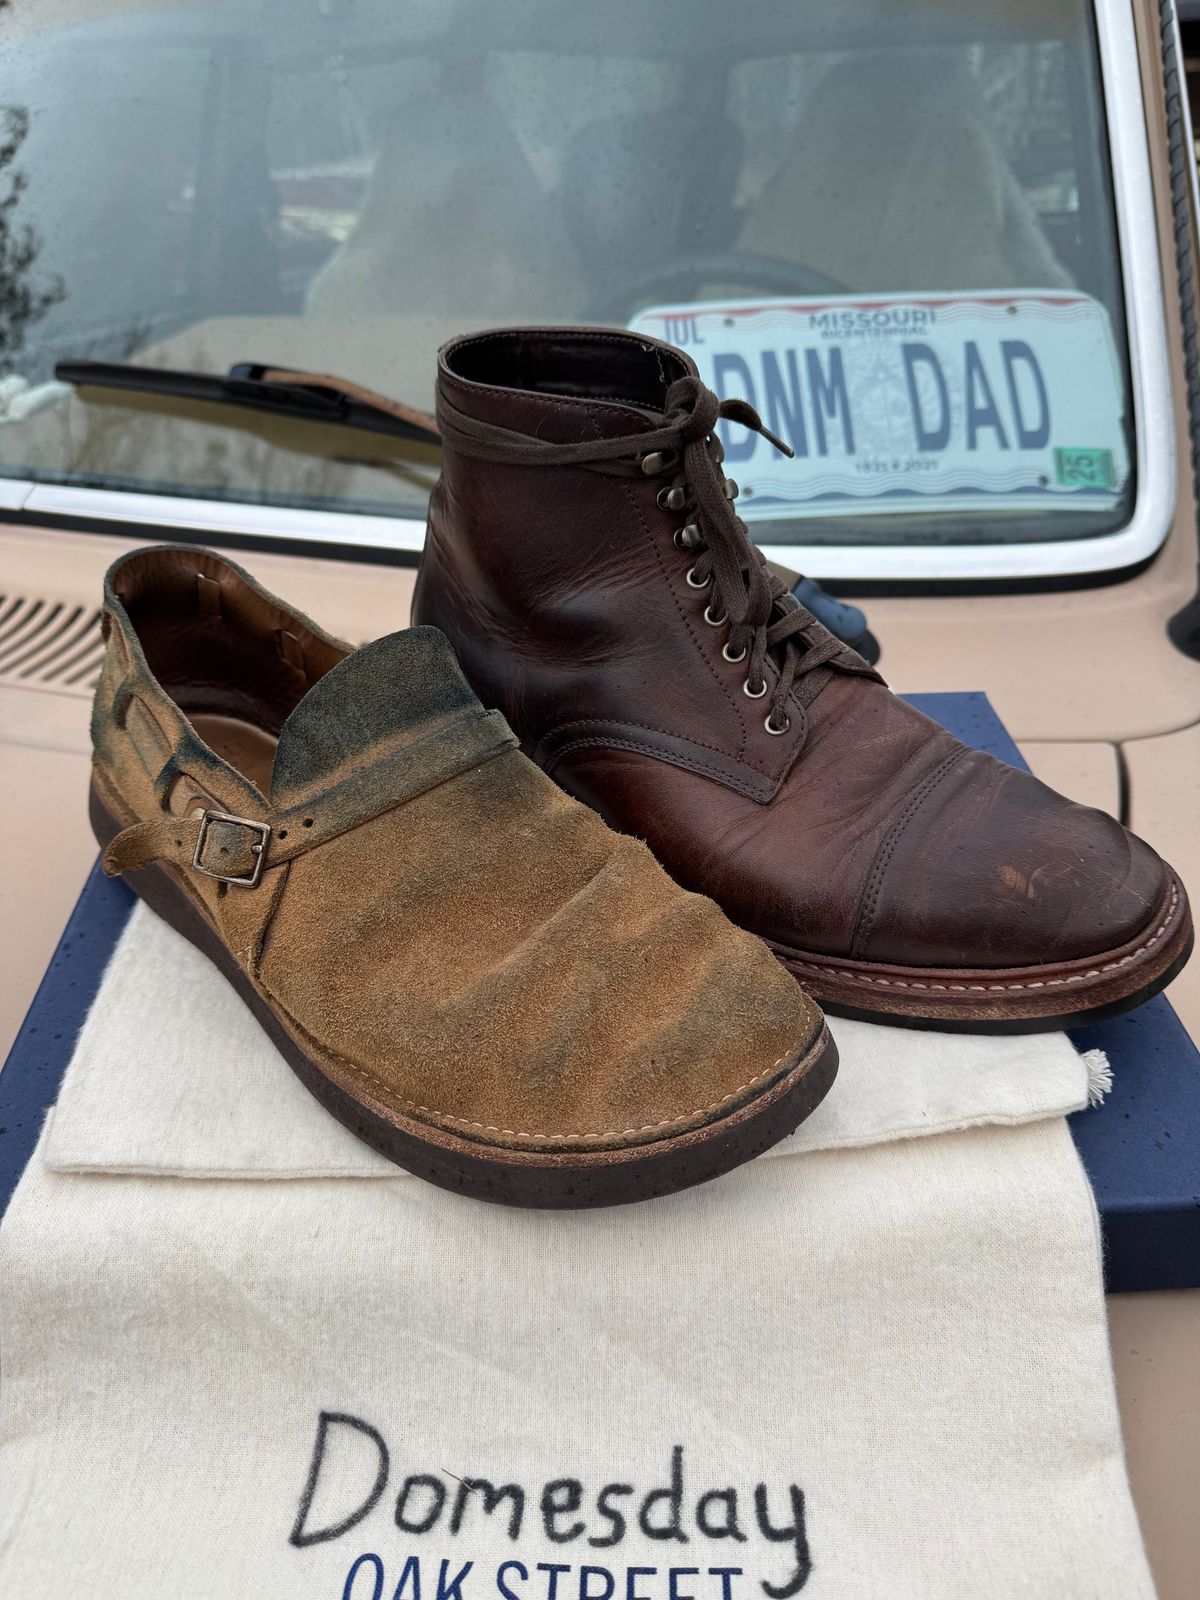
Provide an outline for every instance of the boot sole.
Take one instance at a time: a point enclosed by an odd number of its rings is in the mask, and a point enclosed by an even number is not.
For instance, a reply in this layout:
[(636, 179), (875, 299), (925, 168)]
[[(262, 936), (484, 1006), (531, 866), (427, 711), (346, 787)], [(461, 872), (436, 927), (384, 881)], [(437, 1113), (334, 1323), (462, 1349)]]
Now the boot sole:
[(798, 950), (767, 940), (782, 965), (832, 1014), (894, 1026), (927, 1028), (940, 1031), (1010, 1034), (1065, 1030), (1123, 1014), (1157, 995), (1183, 968), (1192, 952), (1194, 937), (1186, 893), (1176, 874), (1169, 869), (1163, 900), (1141, 934), (1120, 948), (1067, 963), (1008, 969), (917, 968), (852, 961)]
[[(837, 1049), (823, 1021), (817, 1035), (780, 1064), (779, 1074), (767, 1087), (711, 1123), (650, 1143), (579, 1152), (519, 1151), (485, 1144), (403, 1116), (348, 1091), (310, 1054), (237, 963), (210, 922), (170, 868), (155, 863), (127, 876), (125, 881), (145, 904), (206, 956), (235, 989), (298, 1078), (327, 1111), (366, 1144), (405, 1170), (441, 1188), (493, 1203), (536, 1209), (579, 1209), (628, 1203), (673, 1193), (713, 1179), (749, 1161), (793, 1132), (821, 1102), (837, 1076)], [(90, 823), (102, 850), (129, 822), (119, 820), (93, 786), (89, 798)]]

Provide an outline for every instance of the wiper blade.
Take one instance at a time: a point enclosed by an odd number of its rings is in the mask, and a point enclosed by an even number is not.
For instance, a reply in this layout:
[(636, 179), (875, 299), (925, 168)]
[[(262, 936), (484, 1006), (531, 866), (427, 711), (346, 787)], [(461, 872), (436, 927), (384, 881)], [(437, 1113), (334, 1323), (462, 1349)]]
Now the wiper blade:
[(233, 365), (225, 377), (139, 365), (65, 359), (55, 365), (55, 377), (76, 387), (93, 387), (154, 394), (239, 407), (432, 444), (441, 442), (434, 417), (340, 377), (251, 363)]

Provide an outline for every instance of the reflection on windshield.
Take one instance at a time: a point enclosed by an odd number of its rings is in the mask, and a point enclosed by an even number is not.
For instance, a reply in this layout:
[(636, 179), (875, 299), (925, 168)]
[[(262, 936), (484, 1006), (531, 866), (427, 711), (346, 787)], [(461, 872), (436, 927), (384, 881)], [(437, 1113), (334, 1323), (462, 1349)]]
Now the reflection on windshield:
[[(147, 398), (65, 394), (47, 382), (58, 359), (129, 360), (219, 373), (244, 360), (331, 371), (428, 410), (437, 345), (460, 330), (513, 321), (632, 323), (657, 307), (684, 313), (711, 301), (737, 308), (854, 296), (929, 301), (984, 290), (1069, 295), (1094, 335), (1089, 358), (1112, 377), (1089, 412), (1049, 372), (1045, 386), (1066, 426), (1090, 435), (1050, 437), (1044, 448), (1108, 453), (1107, 497), (1002, 498), (980, 479), (955, 504), (861, 501), (858, 519), (829, 516), (819, 497), (763, 495), (761, 516), (831, 541), (1082, 536), (1120, 525), (1132, 495), (1123, 312), (1094, 41), (1085, 0), (984, 0), (969, 9), (941, 0), (846, 0), (838, 8), (769, 0), (746, 10), (712, 0), (616, 0), (602, 8), (564, 8), (547, 0), (422, 0), (412, 5), (352, 0), (321, 8), (272, 0), (176, 0), (149, 9), (131, 0), (15, 0), (0, 16), (7, 43), (0, 148), (0, 472), (53, 481), (420, 517), (437, 461), (429, 450), (279, 419), (250, 419)], [(872, 436), (872, 406), (859, 404), (852, 471), (898, 451), (895, 417)], [(758, 375), (796, 355), (794, 329), (730, 352)], [(1034, 353), (1042, 364), (1079, 360), (1061, 319)], [(936, 438), (936, 396), (922, 398), (911, 449)], [(929, 482), (969, 470), (958, 460), (923, 465)], [(935, 358), (962, 365), (963, 351), (942, 344)]]
[(29, 131), (29, 113), (24, 107), (0, 107), (0, 371), (12, 372), (24, 348), (29, 330), (65, 297), (62, 279), (47, 276), (38, 269), (42, 240), (25, 220), (18, 205), (28, 183), (28, 174), (18, 160)]
[[(1074, 286), (1075, 279), (1056, 253), (1049, 214), (1045, 226), (1013, 163), (1021, 146), (978, 106), (980, 86), (967, 51), (887, 51), (846, 58), (831, 66), (807, 100), (794, 137), (798, 149), (821, 152), (820, 160), (789, 163), (771, 176), (750, 213), (742, 240), (754, 249), (785, 256), (795, 249), (795, 217), (821, 217), (822, 224), (809, 232), (809, 263), (855, 291), (918, 291), (950, 286), (958, 290)], [(1025, 82), (1019, 77), (1005, 89), (1024, 98)]]
[(583, 280), (582, 265), (562, 208), (535, 174), (506, 114), (488, 92), (485, 64), (481, 60), (447, 73), (440, 88), (424, 90), (380, 112), (378, 143), (355, 222), (305, 289), (307, 314), (339, 318), (419, 312), (451, 319), (511, 321), (560, 320), (577, 315)]

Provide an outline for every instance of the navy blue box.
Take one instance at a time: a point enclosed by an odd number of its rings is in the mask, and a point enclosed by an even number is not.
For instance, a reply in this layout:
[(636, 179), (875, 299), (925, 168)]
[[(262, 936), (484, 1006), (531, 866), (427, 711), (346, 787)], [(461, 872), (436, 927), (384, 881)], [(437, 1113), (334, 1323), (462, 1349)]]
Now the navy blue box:
[[(1103, 1049), (1113, 1070), (1113, 1087), (1101, 1106), (1076, 1113), (1069, 1120), (1071, 1131), (1096, 1196), (1104, 1238), (1106, 1288), (1111, 1293), (1200, 1287), (1200, 1054), (1167, 999), (1160, 996), (1122, 1017), (1070, 1032), (1077, 1049)], [(930, 694), (905, 697), (963, 741), (1019, 767), (1027, 766), (984, 694)]]
[[(1104, 1234), (1106, 1286), (1110, 1292), (1200, 1287), (1200, 1055), (1165, 998), (1159, 997), (1124, 1017), (1073, 1032), (1078, 1049), (1102, 1048), (1113, 1066), (1114, 1086), (1102, 1106), (1070, 1117), (1071, 1130), (1096, 1194)], [(94, 866), (0, 1077), (0, 1216), (32, 1152), (46, 1112), (54, 1100), (77, 1036), (135, 899), (121, 881), (105, 879)], [(983, 694), (910, 695), (910, 701), (965, 742), (1021, 767), (1025, 763)]]

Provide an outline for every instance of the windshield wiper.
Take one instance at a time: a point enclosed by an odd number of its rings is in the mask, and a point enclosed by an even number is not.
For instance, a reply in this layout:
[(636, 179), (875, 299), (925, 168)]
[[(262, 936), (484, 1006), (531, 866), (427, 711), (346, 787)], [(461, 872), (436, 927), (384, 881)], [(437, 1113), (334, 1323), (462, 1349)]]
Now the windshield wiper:
[(337, 376), (249, 363), (235, 364), (225, 377), (137, 365), (66, 359), (55, 364), (55, 377), (76, 387), (106, 388), (229, 405), (432, 444), (441, 442), (434, 417)]

